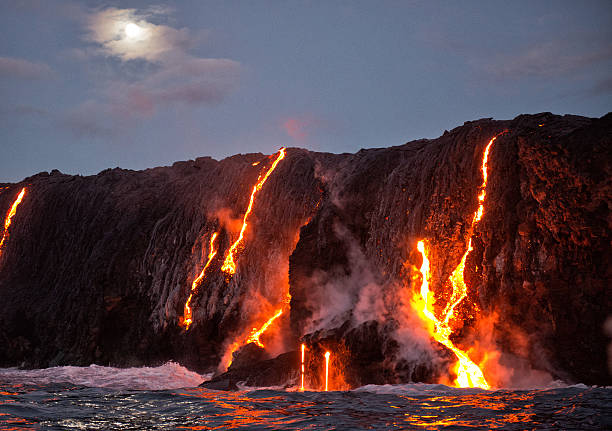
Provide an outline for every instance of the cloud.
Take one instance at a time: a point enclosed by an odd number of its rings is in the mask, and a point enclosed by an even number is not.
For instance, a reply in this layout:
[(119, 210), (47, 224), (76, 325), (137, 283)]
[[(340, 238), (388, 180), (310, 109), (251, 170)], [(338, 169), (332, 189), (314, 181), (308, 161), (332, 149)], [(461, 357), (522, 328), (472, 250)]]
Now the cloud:
[[(91, 98), (67, 113), (64, 124), (77, 135), (106, 136), (133, 126), (137, 120), (151, 118), (158, 110), (172, 105), (193, 107), (220, 104), (237, 86), (241, 69), (240, 63), (226, 58), (202, 58), (191, 55), (188, 50), (201, 39), (200, 34), (194, 35), (186, 28), (178, 29), (152, 21), (162, 20), (170, 13), (170, 9), (158, 7), (144, 10), (108, 8), (88, 14), (83, 20), (85, 31), (85, 41), (94, 46), (89, 53), (119, 60), (114, 78), (107, 82), (102, 82), (93, 90)], [(91, 56), (80, 53), (79, 58), (89, 62)]]
[(599, 64), (612, 60), (612, 43), (608, 43), (583, 49), (578, 52), (572, 52), (565, 43), (551, 42), (539, 44), (517, 54), (498, 56), (484, 66), (485, 70), (493, 77), (499, 80), (516, 79), (527, 77), (552, 77), (569, 74)]
[(47, 110), (33, 106), (27, 105), (18, 104), (13, 106), (4, 107), (0, 107), (0, 113), (4, 115), (11, 115), (20, 117), (27, 116), (45, 116), (49, 114)]
[(112, 113), (109, 105), (92, 100), (88, 100), (80, 104), (75, 108), (66, 113), (60, 123), (71, 131), (76, 137), (109, 137), (121, 132), (126, 126), (125, 121), (119, 117), (115, 117)]
[(307, 139), (317, 132), (323, 129), (330, 129), (331, 125), (326, 121), (320, 118), (318, 118), (310, 114), (304, 114), (306, 115), (288, 117), (281, 120), (281, 127), (287, 134), (289, 136), (296, 141), (303, 141)]
[(0, 57), (0, 78), (12, 78), (32, 80), (45, 78), (52, 75), (52, 70), (48, 65), (41, 63), (36, 63), (26, 60), (17, 58), (5, 57)]
[(161, 61), (168, 56), (173, 56), (177, 51), (182, 54), (189, 48), (190, 36), (188, 29), (176, 29), (165, 25), (157, 24), (148, 21), (146, 19), (167, 13), (166, 9), (157, 9), (140, 13), (135, 9), (125, 9), (109, 8), (89, 15), (86, 20), (86, 27), (88, 32), (87, 39), (100, 47), (104, 54), (117, 57), (124, 61), (139, 59), (150, 61)]

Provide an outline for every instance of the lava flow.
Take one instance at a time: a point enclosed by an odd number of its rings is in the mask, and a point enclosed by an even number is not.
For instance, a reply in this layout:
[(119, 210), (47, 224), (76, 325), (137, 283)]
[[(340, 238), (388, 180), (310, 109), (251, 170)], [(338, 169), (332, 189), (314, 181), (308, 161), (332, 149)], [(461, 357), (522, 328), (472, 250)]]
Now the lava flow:
[(275, 320), (283, 314), (283, 308), (278, 309), (274, 315), (264, 323), (260, 329), (254, 328), (249, 336), (244, 344), (254, 343), (263, 349), (265, 347), (259, 338), (268, 328)]
[(192, 322), (192, 311), (190, 305), (193, 295), (201, 283), (205, 275), (206, 271), (210, 265), (213, 259), (217, 253), (217, 249), (214, 247), (215, 241), (218, 235), (218, 232), (216, 232), (211, 236), (210, 241), (208, 259), (206, 264), (202, 270), (199, 276), (193, 281), (192, 285), (191, 292), (185, 304), (184, 309), (184, 315), (180, 322), (184, 326), (187, 331)]
[(489, 152), (496, 138), (495, 136), (489, 142), (485, 149), (481, 167), (483, 180), (478, 197), (479, 206), (473, 216), (469, 230), (467, 248), (459, 264), (449, 277), (453, 289), (451, 297), (448, 301), (440, 317), (436, 316), (432, 301), (434, 295), (429, 291), (430, 265), (424, 241), (419, 241), (417, 247), (422, 256), (422, 264), (420, 270), (422, 277), (422, 282), (420, 290), (420, 297), (415, 298), (415, 305), (421, 316), (434, 325), (427, 328), (434, 339), (448, 348), (455, 354), (458, 360), (455, 369), (457, 377), (454, 383), (457, 387), (478, 387), (489, 390), (490, 387), (481, 370), (469, 357), (467, 353), (456, 347), (450, 339), (453, 331), (449, 323), (454, 316), (455, 307), (467, 296), (467, 288), (464, 277), (465, 264), (469, 253), (473, 250), (472, 245), (472, 236), (476, 223), (480, 221), (484, 213), (484, 205), (488, 176), (487, 167)]
[(301, 344), (301, 384), (300, 391), (304, 392), (304, 374), (305, 370), (304, 366), (305, 354), (305, 345), (303, 344)]
[(261, 348), (265, 348), (264, 344), (261, 342), (260, 338), (273, 322), (283, 314), (286, 306), (290, 303), (291, 296), (288, 293), (281, 308), (277, 309), (274, 315), (267, 320), (260, 328), (254, 327), (246, 338), (244, 338), (242, 342), (236, 340), (232, 343), (224, 357), (227, 359), (226, 368), (230, 367), (233, 361), (233, 353), (238, 350), (242, 346), (250, 343), (254, 343)]
[(12, 218), (15, 216), (17, 209), (23, 198), (26, 192), (26, 188), (24, 186), (16, 199), (12, 205), (5, 219), (4, 225), (4, 229), (2, 237), (0, 241), (0, 254), (1, 256), (3, 246), (8, 235), (8, 231), (10, 226), (12, 222)]
[(328, 384), (329, 366), (329, 361), (330, 353), (328, 350), (325, 354), (325, 391), (328, 391)]
[(243, 218), (243, 221), (239, 236), (230, 248), (222, 266), (221, 270), (230, 276), (236, 273), (235, 254), (239, 251), (247, 226), (247, 221), (252, 209), (257, 192), (261, 189), (268, 178), (275, 169), (278, 164), (285, 156), (285, 148), (281, 148), (278, 153), (278, 156), (262, 178), (261, 173), (256, 184), (253, 188), (250, 198), (249, 204)]

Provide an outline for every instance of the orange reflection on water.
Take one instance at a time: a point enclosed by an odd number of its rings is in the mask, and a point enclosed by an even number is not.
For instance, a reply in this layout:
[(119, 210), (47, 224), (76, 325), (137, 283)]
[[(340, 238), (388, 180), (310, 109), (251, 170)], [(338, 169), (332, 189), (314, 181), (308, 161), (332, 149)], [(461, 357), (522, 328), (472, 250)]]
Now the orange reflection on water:
[[(287, 416), (291, 413), (282, 407), (283, 398), (279, 396), (261, 397), (254, 399), (239, 392), (215, 392), (202, 388), (194, 388), (178, 394), (183, 396), (200, 398), (224, 410), (221, 414), (208, 414), (209, 421), (201, 416), (195, 416), (187, 419), (199, 420), (203, 424), (178, 426), (177, 429), (201, 430), (222, 430), (240, 428), (256, 424), (260, 427), (267, 426), (273, 428), (280, 426), (285, 426), (290, 423), (284, 415), (277, 417), (272, 417), (271, 410), (271, 405), (275, 405), (274, 413), (284, 412)], [(312, 402), (305, 402), (302, 407), (313, 406)], [(291, 404), (294, 408), (300, 404), (295, 402)], [(262, 406), (260, 409), (254, 406)]]
[(535, 414), (529, 410), (534, 406), (521, 404), (522, 398), (519, 394), (513, 393), (511, 399), (514, 405), (509, 404), (508, 394), (502, 392), (494, 394), (489, 393), (452, 396), (442, 396), (427, 398), (427, 401), (416, 398), (400, 397), (410, 399), (413, 406), (418, 408), (422, 413), (405, 413), (406, 421), (410, 426), (430, 430), (436, 430), (446, 426), (459, 427), (477, 427), (483, 429), (502, 427), (511, 424), (529, 423), (535, 419)]

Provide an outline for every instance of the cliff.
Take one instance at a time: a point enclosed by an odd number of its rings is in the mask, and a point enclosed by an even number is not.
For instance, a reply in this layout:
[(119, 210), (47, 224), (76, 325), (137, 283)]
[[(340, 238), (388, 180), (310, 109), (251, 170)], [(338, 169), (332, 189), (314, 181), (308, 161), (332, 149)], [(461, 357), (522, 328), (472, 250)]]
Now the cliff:
[[(346, 386), (407, 381), (437, 381), (446, 374), (452, 355), (429, 337), (409, 302), (422, 281), (417, 270), (423, 261), (415, 246), (418, 240), (427, 241), (437, 302), (450, 295), (446, 281), (466, 250), (466, 237), (472, 237), (473, 247), (464, 265), (468, 296), (457, 308), (461, 323), (453, 335), (454, 342), (466, 351), (475, 346), (498, 354), (505, 369), (530, 368), (569, 381), (610, 385), (603, 324), (612, 311), (609, 293), (610, 271), (612, 114), (598, 119), (543, 113), (502, 121), (485, 119), (467, 123), (433, 140), (419, 140), (399, 146), (335, 155), (290, 148), (255, 197), (233, 277), (221, 271), (222, 262), (240, 230), (253, 186), (275, 158), (257, 154), (238, 155), (219, 161), (203, 158), (145, 171), (107, 170), (89, 177), (42, 173), (0, 190), (0, 214), (6, 214), (23, 186), (27, 191), (14, 216), (0, 258), (0, 366), (36, 367), (69, 364), (149, 365), (173, 359), (197, 371), (224, 370), (235, 349), (233, 367), (216, 382), (248, 381), (260, 385), (281, 384), (298, 378), (297, 350), (301, 342), (308, 344), (310, 358), (320, 358), (324, 349), (333, 349), (337, 381)], [(489, 154), (489, 175), (483, 219), (470, 232), (470, 220), (477, 207), (483, 150), (491, 138), (499, 134)], [(206, 263), (211, 235), (218, 231), (217, 252), (192, 298), (193, 323), (187, 331), (180, 323), (192, 284)], [(278, 309), (284, 312), (260, 338), (265, 349), (252, 345), (240, 349), (252, 327), (258, 328)], [(321, 360), (308, 360), (311, 386), (320, 385)]]

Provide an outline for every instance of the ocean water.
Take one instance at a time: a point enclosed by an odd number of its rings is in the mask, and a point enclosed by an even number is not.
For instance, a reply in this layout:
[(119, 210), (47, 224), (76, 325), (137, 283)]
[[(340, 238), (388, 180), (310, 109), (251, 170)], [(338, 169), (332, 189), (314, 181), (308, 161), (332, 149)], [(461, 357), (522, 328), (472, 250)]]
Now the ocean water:
[(546, 388), (523, 390), (502, 389), (491, 391), (451, 388), (441, 385), (419, 384), (368, 386), (345, 392), (299, 392), (277, 388), (242, 388), (236, 392), (215, 391), (196, 387), (208, 377), (191, 372), (176, 364), (170, 363), (159, 367), (119, 369), (92, 365), (88, 367), (60, 367), (38, 370), (0, 369), (0, 430), (169, 430), (173, 429), (204, 430), (244, 429), (267, 430), (449, 429), (496, 429), (513, 430), (536, 429), (612, 429), (612, 388), (590, 387), (583, 385), (568, 386), (558, 383)]

